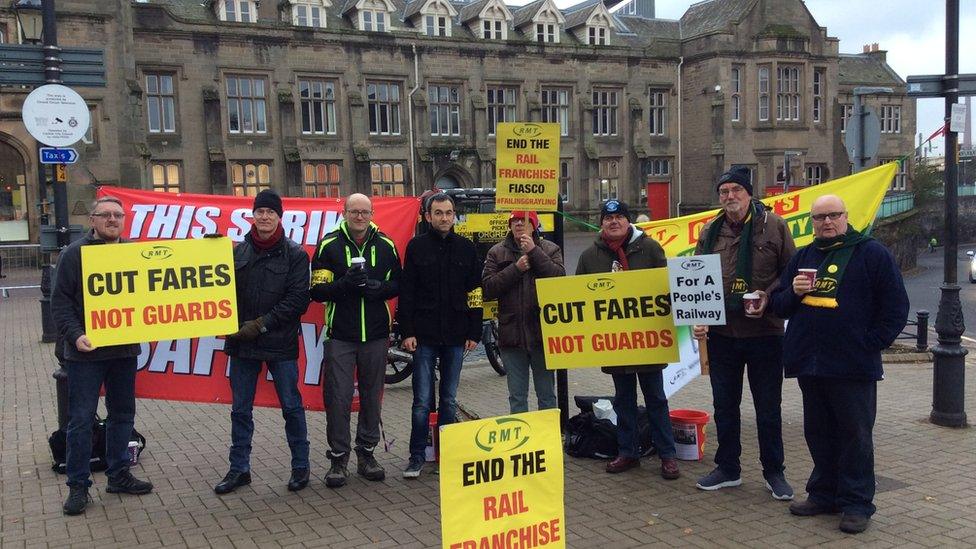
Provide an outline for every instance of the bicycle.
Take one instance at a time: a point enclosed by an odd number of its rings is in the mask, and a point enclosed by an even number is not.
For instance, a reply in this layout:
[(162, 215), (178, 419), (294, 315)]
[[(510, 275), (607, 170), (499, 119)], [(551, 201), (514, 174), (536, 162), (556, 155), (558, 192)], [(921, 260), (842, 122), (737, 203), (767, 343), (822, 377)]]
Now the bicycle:
[[(385, 384), (396, 384), (410, 377), (413, 371), (413, 353), (402, 348), (402, 337), (398, 329), (398, 325), (395, 321), (390, 332)], [(497, 321), (493, 319), (485, 319), (483, 323), (483, 329), (482, 342), (488, 362), (498, 375), (503, 376), (507, 374), (502, 362), (497, 342)]]

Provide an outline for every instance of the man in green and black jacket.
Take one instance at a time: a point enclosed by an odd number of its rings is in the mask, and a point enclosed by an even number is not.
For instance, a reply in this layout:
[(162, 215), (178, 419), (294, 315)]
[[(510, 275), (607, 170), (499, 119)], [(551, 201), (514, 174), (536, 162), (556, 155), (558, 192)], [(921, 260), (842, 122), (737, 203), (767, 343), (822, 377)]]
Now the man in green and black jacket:
[(326, 304), (327, 341), (325, 347), (324, 370), (324, 398), (326, 410), (328, 451), (331, 467), (325, 478), (327, 486), (337, 488), (346, 484), (348, 459), (351, 451), (350, 419), (355, 377), (358, 382), (360, 405), (355, 447), (358, 460), (357, 472), (368, 480), (382, 481), (386, 471), (374, 460), (373, 451), (380, 439), (381, 397), (384, 382), (388, 341), (392, 316), (387, 300), (398, 295), (401, 263), (393, 241), (381, 232), (371, 220), (373, 213), (371, 200), (363, 194), (353, 194), (346, 199), (343, 220), (336, 230), (324, 236), (318, 244), (312, 264), (310, 296), (314, 300)]

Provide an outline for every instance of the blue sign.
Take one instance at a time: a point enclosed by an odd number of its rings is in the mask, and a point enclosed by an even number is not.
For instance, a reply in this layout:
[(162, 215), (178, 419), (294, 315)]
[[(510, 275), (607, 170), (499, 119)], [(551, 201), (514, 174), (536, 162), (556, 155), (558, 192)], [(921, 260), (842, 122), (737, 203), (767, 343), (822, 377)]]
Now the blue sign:
[(76, 150), (72, 148), (62, 148), (44, 147), (40, 149), (40, 162), (43, 164), (71, 164), (76, 162), (79, 156)]

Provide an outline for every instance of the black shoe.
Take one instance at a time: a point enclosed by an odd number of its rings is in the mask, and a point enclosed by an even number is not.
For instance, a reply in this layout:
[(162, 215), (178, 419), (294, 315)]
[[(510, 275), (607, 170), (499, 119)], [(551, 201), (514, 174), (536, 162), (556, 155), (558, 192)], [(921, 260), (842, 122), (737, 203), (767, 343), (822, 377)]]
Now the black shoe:
[(348, 476), (348, 471), (347, 467), (349, 456), (348, 452), (340, 455), (332, 454), (330, 450), (327, 454), (331, 461), (331, 466), (325, 477), (326, 486), (332, 488), (338, 488), (346, 485)]
[(88, 503), (91, 499), (88, 490), (87, 486), (71, 486), (69, 494), (63, 505), (63, 511), (65, 515), (78, 515), (84, 513)]
[(385, 479), (385, 470), (376, 460), (371, 451), (363, 450), (357, 450), (357, 471), (359, 475), (371, 481), (381, 481)]
[(838, 511), (832, 507), (827, 507), (808, 500), (795, 502), (790, 505), (789, 508), (790, 513), (796, 516), (806, 517), (815, 516), (823, 514), (833, 514)]
[(106, 492), (111, 493), (121, 493), (135, 495), (141, 495), (150, 493), (153, 489), (152, 483), (136, 479), (127, 469), (122, 471), (113, 477), (109, 477)]
[(845, 533), (856, 534), (865, 531), (870, 521), (869, 517), (864, 515), (850, 514), (844, 513), (839, 523), (839, 529)]
[(309, 468), (293, 468), (291, 474), (287, 487), (288, 491), (298, 491), (306, 487), (309, 482)]
[(230, 470), (225, 476), (221, 482), (214, 487), (214, 492), (219, 495), (222, 495), (233, 492), (237, 488), (251, 483), (251, 476), (249, 472), (243, 472), (234, 470)]

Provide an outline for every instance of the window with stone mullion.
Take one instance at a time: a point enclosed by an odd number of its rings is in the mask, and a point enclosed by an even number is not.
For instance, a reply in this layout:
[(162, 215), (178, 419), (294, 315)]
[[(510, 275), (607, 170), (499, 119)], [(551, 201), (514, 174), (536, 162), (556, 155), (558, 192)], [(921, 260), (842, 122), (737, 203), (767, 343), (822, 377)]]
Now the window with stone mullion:
[(334, 82), (315, 79), (299, 79), (299, 83), (302, 131), (303, 134), (322, 135), (334, 135), (336, 131), (335, 98), (335, 87)]
[(610, 136), (617, 135), (617, 103), (618, 92), (610, 90), (594, 90), (592, 94), (593, 112), (592, 110), (593, 135), (602, 136)]
[(541, 90), (542, 106), (542, 121), (549, 123), (559, 123), (562, 137), (569, 135), (569, 90), (558, 88), (544, 88)]
[(487, 87), (487, 97), (488, 135), (495, 135), (497, 124), (501, 122), (514, 122), (516, 118), (516, 89), (509, 87)]
[(148, 122), (149, 133), (172, 133), (176, 132), (175, 123), (175, 94), (173, 84), (173, 74), (145, 74)]
[(229, 76), (226, 80), (228, 103), (228, 121), (230, 133), (241, 133), (245, 134), (258, 133), (267, 133), (265, 83), (262, 78), (256, 78), (236, 76)]
[(400, 120), (399, 116), (400, 100), (399, 85), (395, 83), (381, 82), (369, 82), (367, 86), (367, 93), (369, 124), (369, 133), (373, 135), (400, 135)]

